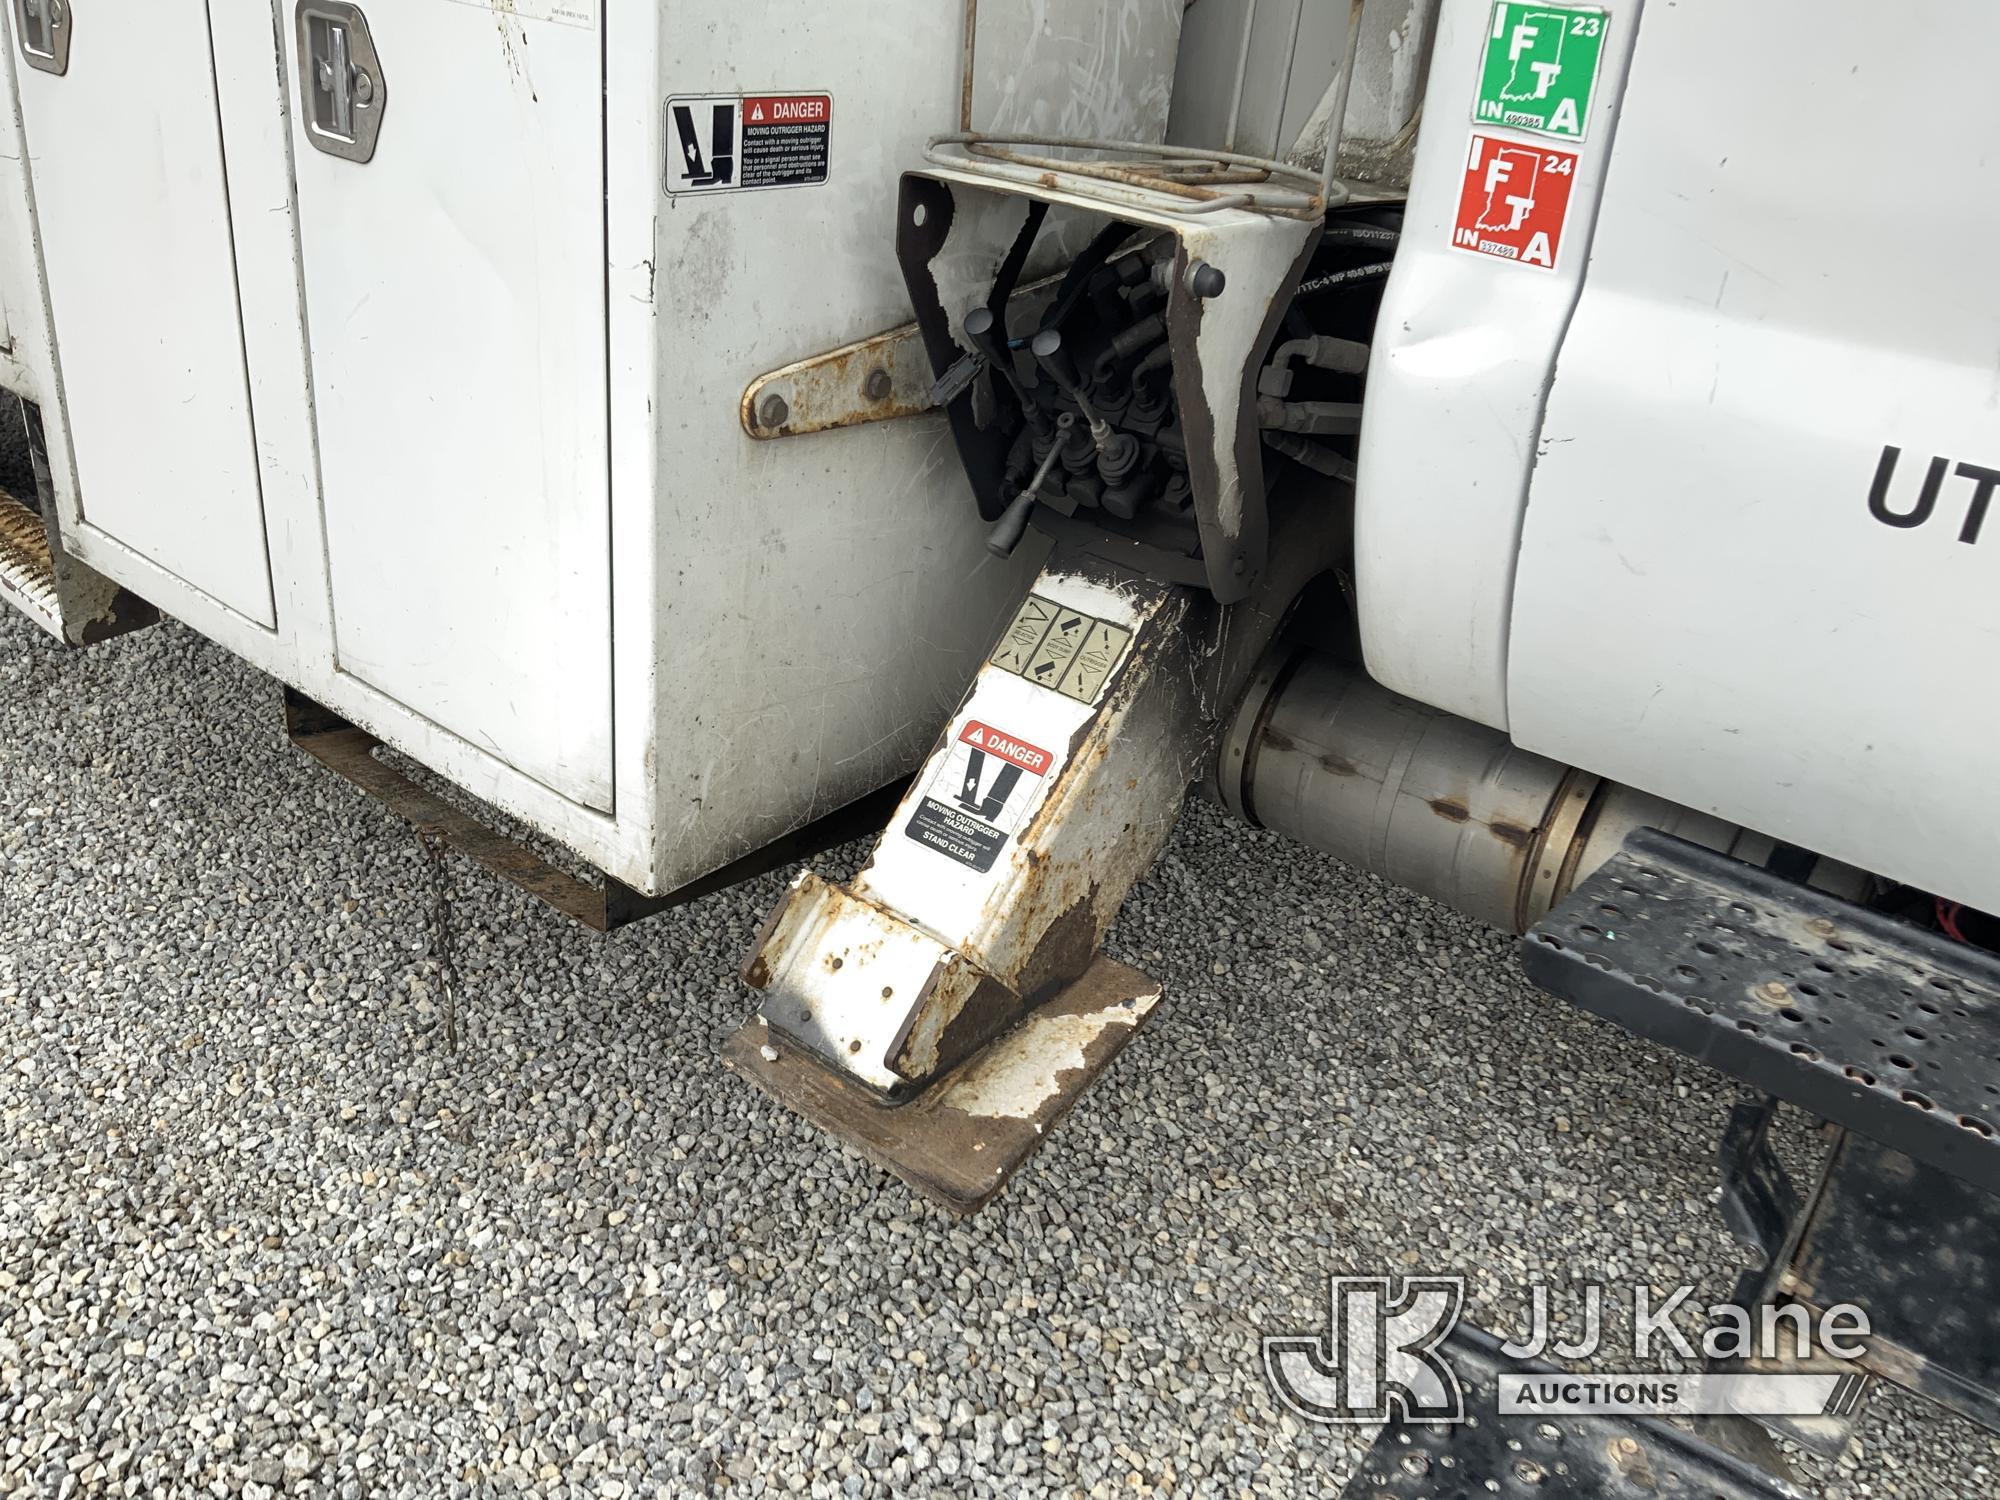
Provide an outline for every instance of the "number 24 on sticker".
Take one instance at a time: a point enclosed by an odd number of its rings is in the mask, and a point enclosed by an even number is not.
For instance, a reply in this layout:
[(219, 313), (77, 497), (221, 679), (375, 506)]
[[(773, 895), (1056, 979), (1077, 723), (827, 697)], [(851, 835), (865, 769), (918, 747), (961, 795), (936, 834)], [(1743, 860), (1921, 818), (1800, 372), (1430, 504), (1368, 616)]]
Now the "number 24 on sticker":
[(1578, 157), (1574, 153), (1532, 146), (1475, 131), (1470, 140), (1464, 180), (1451, 242), (1456, 248), (1547, 270), (1554, 269), (1559, 254)]

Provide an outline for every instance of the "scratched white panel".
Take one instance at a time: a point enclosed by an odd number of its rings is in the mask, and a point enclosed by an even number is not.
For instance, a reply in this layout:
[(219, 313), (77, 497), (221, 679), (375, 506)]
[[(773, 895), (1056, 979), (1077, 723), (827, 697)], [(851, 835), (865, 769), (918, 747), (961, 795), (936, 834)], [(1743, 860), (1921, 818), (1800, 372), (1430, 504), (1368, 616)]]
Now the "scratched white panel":
[(1030, 0), (1026, 3), (993, 3), (978, 6), (974, 62), (973, 129), (1151, 141), (1164, 140), (1185, 0)]
[[(1046, 543), (1024, 545), (1009, 563), (991, 557), (946, 423), (933, 415), (759, 443), (743, 435), (736, 406), (746, 383), (760, 374), (909, 320), (911, 303), (893, 253), (900, 174), (922, 164), (926, 138), (958, 127), (964, 43), (961, 0), (793, 7), (778, 26), (761, 6), (690, 0), (669, 4), (655, 86), (620, 92), (620, 21), (611, 13), (612, 120), (643, 118), (654, 128), (646, 161), (654, 201), (613, 192), (612, 275), (629, 277), (630, 295), (612, 297), (613, 319), (655, 316), (652, 383), (621, 383), (614, 442), (652, 433), (649, 475), (657, 475), (657, 755), (661, 881), (690, 878), (914, 769), (1024, 592)], [(980, 114), (981, 123), (1158, 135), (1163, 125), (1180, 3), (1017, 5), (988, 0), (980, 20), (1020, 26), (1013, 38), (979, 40), (977, 73), (997, 87), (1034, 51), (1029, 30), (1049, 21), (1050, 59), (1066, 47), (1077, 67), (1046, 87), (1066, 113), (1039, 118), (1025, 86), (1007, 115)], [(821, 187), (701, 195), (660, 196), (662, 97), (798, 89), (832, 95), (830, 182)], [(1059, 17), (1087, 13), (1119, 22), (1065, 31)], [(613, 183), (632, 139), (613, 128)]]
[(302, 249), (338, 667), (581, 804), (612, 805), (611, 661), (600, 41), (594, 31), (441, 0), (408, 0), (367, 8), (389, 95), (375, 155), (365, 166), (319, 153), (294, 129)]

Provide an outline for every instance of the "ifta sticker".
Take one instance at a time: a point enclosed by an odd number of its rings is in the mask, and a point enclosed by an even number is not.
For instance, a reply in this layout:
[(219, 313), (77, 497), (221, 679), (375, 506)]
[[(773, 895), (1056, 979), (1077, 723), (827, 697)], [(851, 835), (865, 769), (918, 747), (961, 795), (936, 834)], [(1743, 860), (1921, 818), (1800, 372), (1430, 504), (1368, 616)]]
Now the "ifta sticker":
[(1610, 19), (1598, 8), (1496, 0), (1483, 53), (1474, 110), (1475, 123), (1510, 126), (1575, 140), (1582, 139), (1587, 129), (1591, 97)]
[(1575, 153), (1519, 143), (1475, 132), (1471, 139), (1452, 242), (1458, 248), (1552, 270), (1557, 261), (1578, 158)]

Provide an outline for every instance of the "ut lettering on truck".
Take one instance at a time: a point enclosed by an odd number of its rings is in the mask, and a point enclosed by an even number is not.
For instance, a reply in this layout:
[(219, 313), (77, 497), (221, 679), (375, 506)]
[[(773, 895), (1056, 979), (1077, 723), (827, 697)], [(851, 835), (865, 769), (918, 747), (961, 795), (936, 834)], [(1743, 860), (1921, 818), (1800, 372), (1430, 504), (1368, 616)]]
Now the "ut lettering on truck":
[(1968, 545), (1978, 543), (1996, 486), (2000, 486), (2000, 469), (1933, 455), (1922, 480), (1913, 505), (1903, 510), (1894, 509), (1892, 491), (1902, 450), (1898, 446), (1884, 445), (1868, 498), (1869, 513), (1878, 521), (1899, 529), (1911, 529), (1928, 523), (1937, 507), (1948, 476), (1971, 480), (1971, 488), (1957, 540)]

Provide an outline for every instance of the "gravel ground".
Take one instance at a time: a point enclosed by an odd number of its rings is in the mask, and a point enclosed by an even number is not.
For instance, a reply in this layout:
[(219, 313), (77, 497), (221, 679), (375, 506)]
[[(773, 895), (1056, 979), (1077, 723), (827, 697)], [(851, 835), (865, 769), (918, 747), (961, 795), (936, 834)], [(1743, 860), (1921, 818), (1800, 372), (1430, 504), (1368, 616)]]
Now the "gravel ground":
[[(1116, 930), (1112, 950), (1167, 981), (1163, 1012), (987, 1215), (958, 1225), (720, 1071), (713, 1048), (751, 1003), (732, 975), (778, 876), (598, 939), (473, 869), (454, 869), (461, 1045), (452, 1053), (417, 955), (429, 876), (408, 829), (283, 743), (274, 684), (175, 624), (67, 654), (0, 610), (0, 1141), (0, 1493), (464, 1496), (503, 1493), (1334, 1494), (1371, 1434), (1300, 1426), (1277, 1411), (1258, 1368), (1258, 1335), (1315, 1328), (1328, 1271), (1464, 1271), (1480, 1322), (1510, 1329), (1530, 1279), (1689, 1282), (1725, 1296), (1740, 1261), (1710, 1205), (1712, 1152), (1735, 1091), (1712, 1075), (1565, 1010), (1516, 977), (1507, 940), (1416, 897), (1196, 807)], [(1879, 1393), (1827, 1494), (1953, 1500), (1995, 1493), (2000, 1444), (1912, 1398)]]

